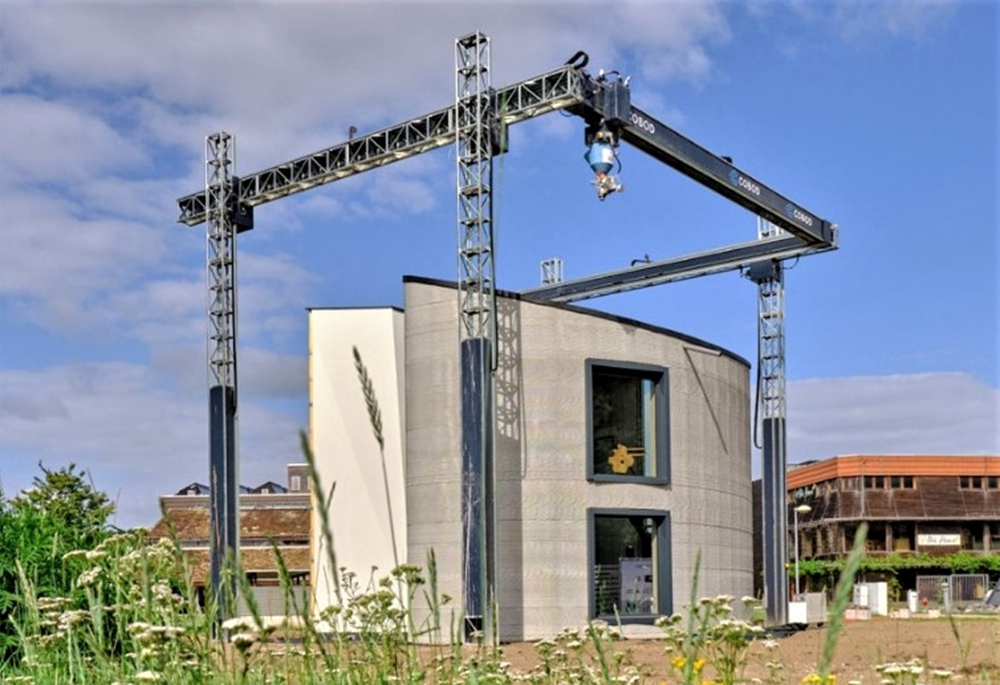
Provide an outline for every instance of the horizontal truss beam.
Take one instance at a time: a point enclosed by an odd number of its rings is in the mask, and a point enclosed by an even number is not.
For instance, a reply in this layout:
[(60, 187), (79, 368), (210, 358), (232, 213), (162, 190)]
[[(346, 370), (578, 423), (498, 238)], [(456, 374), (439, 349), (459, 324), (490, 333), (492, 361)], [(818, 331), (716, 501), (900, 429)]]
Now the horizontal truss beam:
[[(255, 206), (454, 143), (457, 133), (454, 107), (448, 107), (346, 142), (240, 178), (238, 201), (243, 206)], [(566, 66), (501, 89), (496, 93), (500, 124), (508, 125), (552, 111), (569, 107), (583, 102), (588, 77), (576, 68)], [(179, 199), (180, 222), (192, 227), (206, 220), (205, 194), (203, 190)]]
[(521, 295), (529, 299), (563, 302), (578, 301), (741, 268), (765, 260), (781, 260), (829, 250), (835, 247), (810, 245), (795, 237), (787, 236), (739, 244), (591, 276), (521, 291)]
[(622, 139), (734, 202), (763, 217), (809, 244), (833, 246), (836, 242), (836, 227), (796, 204), (722, 158), (714, 154), (634, 106), (620, 133)]

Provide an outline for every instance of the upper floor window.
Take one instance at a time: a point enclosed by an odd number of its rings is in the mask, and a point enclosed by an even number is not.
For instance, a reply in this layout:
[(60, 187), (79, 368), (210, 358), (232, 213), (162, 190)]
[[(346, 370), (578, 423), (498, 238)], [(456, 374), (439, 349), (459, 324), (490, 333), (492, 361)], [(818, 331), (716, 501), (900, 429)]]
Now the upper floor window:
[(1000, 489), (1000, 476), (988, 476), (987, 479), (987, 489)]
[(959, 487), (962, 489), (983, 489), (984, 483), (984, 477), (980, 476), (959, 476)]
[(887, 477), (883, 476), (864, 476), (864, 487), (867, 489), (882, 489), (886, 488), (887, 482)]
[(914, 489), (915, 487), (914, 476), (890, 476), (890, 487), (893, 489)]
[(588, 411), (588, 478), (595, 480), (637, 480), (646, 482), (665, 483), (669, 480), (668, 374), (666, 368), (650, 365), (588, 360), (586, 372)]

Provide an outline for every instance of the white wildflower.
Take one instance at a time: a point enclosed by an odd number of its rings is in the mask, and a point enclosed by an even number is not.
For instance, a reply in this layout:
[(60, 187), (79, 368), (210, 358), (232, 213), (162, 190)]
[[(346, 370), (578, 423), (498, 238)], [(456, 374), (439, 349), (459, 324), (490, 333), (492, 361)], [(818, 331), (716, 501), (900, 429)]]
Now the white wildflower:
[(255, 636), (251, 633), (241, 632), (231, 636), (230, 641), (239, 649), (243, 651), (250, 647), (256, 640)]
[(82, 573), (77, 579), (76, 582), (77, 587), (85, 587), (93, 584), (98, 578), (101, 572), (101, 567), (95, 566)]
[(255, 623), (251, 617), (243, 616), (228, 619), (222, 623), (222, 629), (229, 631), (237, 630), (248, 631), (252, 631), (256, 628)]
[(60, 629), (64, 629), (85, 621), (90, 615), (88, 610), (70, 610), (62, 613), (59, 618), (59, 625)]

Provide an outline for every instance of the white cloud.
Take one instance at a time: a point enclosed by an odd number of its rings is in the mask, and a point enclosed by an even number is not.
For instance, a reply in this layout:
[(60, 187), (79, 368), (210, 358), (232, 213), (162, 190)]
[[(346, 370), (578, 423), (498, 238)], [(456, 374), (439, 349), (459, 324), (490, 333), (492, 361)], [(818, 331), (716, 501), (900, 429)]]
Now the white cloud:
[[(28, 486), (38, 472), (37, 461), (54, 468), (73, 461), (90, 472), (97, 486), (119, 500), (118, 526), (153, 525), (158, 515), (157, 495), (172, 493), (194, 479), (204, 481), (208, 462), (207, 392), (203, 388), (183, 387), (163, 382), (154, 369), (126, 363), (69, 364), (38, 371), (5, 371), (0, 392), (0, 451), (3, 455), (2, 485), (7, 494)], [(297, 431), (304, 427), (305, 418), (273, 407), (257, 398), (262, 394), (287, 395), (292, 379), (301, 393), (304, 388), (304, 360), (250, 351), (246, 365), (256, 367), (247, 375), (258, 380), (243, 393), (240, 407), (241, 481), (253, 485), (269, 480), (283, 481), (285, 464), (299, 460)], [(268, 372), (278, 375), (277, 380), (268, 380)]]
[(147, 154), (134, 140), (130, 140), (114, 127), (113, 123), (104, 119), (84, 104), (47, 100), (32, 95), (6, 94), (0, 101), (0, 117), (5, 122), (0, 131), (0, 147), (3, 151), (3, 175), (21, 181), (40, 181), (70, 184), (104, 173), (118, 173), (148, 162)]
[(924, 454), (1000, 454), (1000, 391), (962, 373), (932, 373), (926, 374), (856, 377), (796, 381), (788, 384), (788, 448), (791, 461), (825, 458), (839, 454), (874, 454), (897, 453)]
[(851, 40), (861, 40), (878, 35), (886, 35), (902, 37), (919, 37), (945, 20), (955, 11), (959, 3), (954, 0), (855, 0), (854, 2), (837, 4), (830, 7), (834, 25), (838, 27), (844, 38)]

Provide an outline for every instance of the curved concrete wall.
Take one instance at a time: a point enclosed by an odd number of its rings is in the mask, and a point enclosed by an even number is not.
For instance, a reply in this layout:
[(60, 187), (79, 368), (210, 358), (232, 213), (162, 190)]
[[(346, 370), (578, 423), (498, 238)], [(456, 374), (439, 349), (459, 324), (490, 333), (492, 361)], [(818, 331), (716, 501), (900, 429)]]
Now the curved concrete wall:
[[(501, 640), (548, 638), (565, 627), (584, 625), (588, 619), (588, 508), (669, 510), (674, 608), (679, 609), (689, 598), (696, 556), (701, 553), (698, 595), (748, 595), (752, 589), (752, 543), (749, 374), (746, 361), (718, 348), (682, 335), (570, 307), (547, 305), (500, 297), (498, 304), (500, 366), (497, 372), (497, 471), (498, 611)], [(436, 553), (440, 591), (461, 599), (461, 439), (456, 292), (446, 284), (408, 278), (405, 285), (406, 482), (408, 562), (423, 565), (429, 548)], [(587, 480), (586, 359), (597, 359), (658, 365), (669, 369), (670, 484), (600, 483)]]

